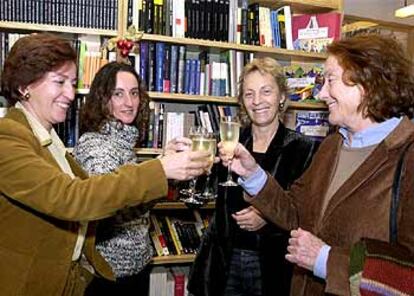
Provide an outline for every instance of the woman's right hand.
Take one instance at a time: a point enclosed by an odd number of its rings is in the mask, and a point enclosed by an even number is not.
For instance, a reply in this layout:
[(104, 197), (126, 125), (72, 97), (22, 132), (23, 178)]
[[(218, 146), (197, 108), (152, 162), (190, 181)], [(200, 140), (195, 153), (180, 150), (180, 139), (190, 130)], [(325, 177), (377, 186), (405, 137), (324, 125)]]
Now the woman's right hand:
[(209, 163), (208, 158), (210, 153), (206, 151), (183, 151), (163, 156), (159, 159), (161, 163), (167, 178), (183, 181), (181, 180), (189, 180), (205, 173), (209, 167)]
[[(259, 167), (252, 155), (248, 151), (242, 144), (238, 143), (234, 151), (234, 155), (231, 161), (231, 170), (236, 173), (243, 178), (246, 179), (254, 173), (256, 172)], [(221, 159), (224, 166), (226, 166), (229, 164), (229, 160), (225, 152), (222, 141), (218, 145), (219, 156)]]
[(191, 139), (184, 137), (178, 137), (169, 141), (165, 147), (163, 155), (169, 155), (182, 151), (187, 151), (191, 149), (191, 145), (192, 143)]

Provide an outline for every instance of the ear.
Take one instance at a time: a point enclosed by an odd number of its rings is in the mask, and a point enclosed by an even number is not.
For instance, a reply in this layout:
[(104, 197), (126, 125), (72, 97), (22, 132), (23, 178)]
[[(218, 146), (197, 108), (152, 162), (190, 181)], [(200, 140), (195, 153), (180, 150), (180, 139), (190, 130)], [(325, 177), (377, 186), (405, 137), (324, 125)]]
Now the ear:
[(19, 86), (18, 90), (21, 96), (24, 97), (28, 92), (27, 86), (26, 88), (20, 87)]

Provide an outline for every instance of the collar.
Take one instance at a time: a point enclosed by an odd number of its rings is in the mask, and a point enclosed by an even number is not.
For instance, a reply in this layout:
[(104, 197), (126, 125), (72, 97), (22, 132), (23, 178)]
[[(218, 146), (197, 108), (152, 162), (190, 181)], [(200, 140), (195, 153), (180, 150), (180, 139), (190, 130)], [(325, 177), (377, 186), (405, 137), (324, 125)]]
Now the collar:
[(15, 108), (21, 110), (25, 116), (35, 136), (43, 147), (47, 147), (53, 143), (62, 151), (66, 151), (63, 143), (60, 138), (56, 132), (52, 127), (50, 134), (44, 127), (37, 119), (37, 118), (30, 113), (20, 102), (15, 103)]
[(393, 118), (384, 121), (371, 127), (369, 127), (361, 131), (352, 134), (352, 143), (350, 140), (348, 134), (349, 131), (344, 127), (339, 128), (339, 132), (342, 136), (344, 140), (343, 145), (350, 148), (362, 148), (377, 144), (384, 140), (399, 124), (401, 122), (402, 118), (393, 117)]

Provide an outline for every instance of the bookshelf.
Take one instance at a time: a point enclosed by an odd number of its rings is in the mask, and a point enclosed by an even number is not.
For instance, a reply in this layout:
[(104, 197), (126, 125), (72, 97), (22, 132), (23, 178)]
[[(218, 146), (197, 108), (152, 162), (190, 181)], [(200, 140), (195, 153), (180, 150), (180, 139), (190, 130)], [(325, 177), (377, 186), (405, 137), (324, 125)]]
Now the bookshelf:
[[(140, 42), (161, 42), (172, 45), (210, 49), (222, 52), (233, 50), (245, 53), (251, 53), (255, 56), (270, 56), (284, 63), (299, 62), (315, 62), (322, 63), (326, 58), (326, 54), (305, 52), (272, 47), (253, 45), (193, 38), (175, 37), (144, 33)], [(123, 37), (127, 31), (129, 16), (128, 0), (116, 0), (117, 8), (117, 16), (116, 29), (101, 29), (73, 26), (65, 26), (0, 20), (0, 31), (11, 32), (38, 32), (43, 31), (77, 35), (91, 35), (107, 37)], [(285, 0), (279, 1), (267, 0), (247, 1), (251, 4), (257, 3), (266, 7), (275, 8), (285, 5), (290, 5), (293, 13), (310, 13), (336, 11), (343, 12), (343, 0)], [(199, 95), (151, 91), (148, 93), (153, 102), (171, 102), (179, 104), (216, 104), (237, 106), (238, 102), (236, 96)], [(161, 256), (153, 258), (152, 264), (156, 265), (190, 263), (195, 259), (193, 254), (170, 256)], [(326, 110), (326, 104), (319, 102), (289, 102), (289, 108), (303, 110)], [(160, 210), (177, 211), (183, 211), (187, 209), (184, 203), (177, 202), (160, 202), (154, 208), (154, 213)], [(138, 155), (153, 157), (162, 153), (162, 148), (140, 148), (136, 150)], [(209, 203), (200, 210), (212, 211), (215, 203)], [(77, 92), (78, 96), (88, 94), (88, 89), (81, 88)]]

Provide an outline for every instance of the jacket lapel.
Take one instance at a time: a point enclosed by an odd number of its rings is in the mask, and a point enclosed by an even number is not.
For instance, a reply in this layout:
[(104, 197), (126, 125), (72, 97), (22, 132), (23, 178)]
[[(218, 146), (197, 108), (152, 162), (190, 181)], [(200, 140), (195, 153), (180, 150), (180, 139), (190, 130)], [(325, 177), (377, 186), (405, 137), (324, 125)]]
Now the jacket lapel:
[[(389, 160), (390, 150), (397, 149), (409, 141), (409, 138), (413, 132), (413, 125), (405, 116), (398, 126), (386, 137), (384, 141), (381, 142), (361, 165), (357, 169), (351, 176), (337, 191), (332, 197), (328, 204), (324, 213), (320, 220), (322, 222), (318, 225), (324, 225), (326, 221), (339, 205), (363, 185), (368, 180), (379, 171), (382, 166)], [(326, 195), (326, 191), (323, 195), (323, 199)], [(339, 153), (340, 146), (338, 150)], [(332, 172), (334, 172), (334, 168)]]
[(338, 206), (358, 189), (363, 184), (370, 179), (372, 175), (376, 173), (382, 165), (383, 166), (388, 160), (388, 153), (387, 149), (384, 144), (380, 144), (356, 170), (347, 181), (345, 181), (332, 197), (329, 202), (321, 220), (323, 225), (325, 221), (335, 210)]

